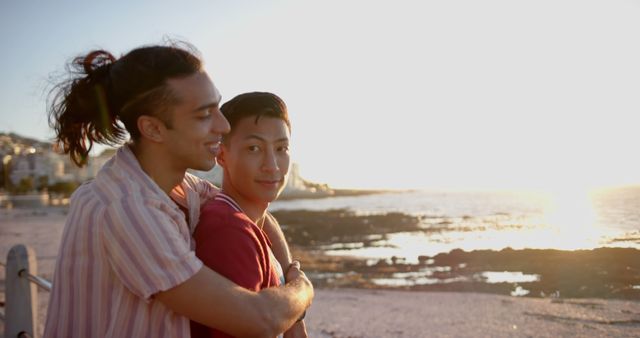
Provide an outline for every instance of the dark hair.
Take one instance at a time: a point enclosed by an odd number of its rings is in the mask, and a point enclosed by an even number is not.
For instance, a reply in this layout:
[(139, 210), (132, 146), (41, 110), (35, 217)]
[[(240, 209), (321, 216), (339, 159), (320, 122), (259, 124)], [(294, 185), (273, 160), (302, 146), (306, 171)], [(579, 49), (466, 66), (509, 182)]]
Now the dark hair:
[(92, 51), (85, 56), (75, 58), (67, 67), (70, 78), (55, 86), (50, 93), (49, 108), (49, 123), (56, 133), (55, 141), (62, 149), (79, 166), (85, 165), (94, 142), (114, 146), (126, 141), (127, 131), (134, 142), (141, 136), (137, 126), (137, 119), (143, 115), (152, 115), (161, 119), (170, 128), (172, 119), (166, 113), (167, 109), (178, 100), (167, 85), (167, 79), (186, 77), (202, 70), (202, 63), (194, 48), (183, 43), (184, 47), (176, 45), (166, 46), (151, 46), (135, 49), (118, 59), (108, 52), (103, 50)]
[(220, 109), (222, 113), (229, 123), (231, 128), (231, 132), (223, 137), (228, 138), (233, 132), (235, 127), (239, 121), (247, 117), (255, 116), (255, 124), (263, 116), (278, 118), (282, 119), (290, 130), (291, 128), (286, 105), (281, 98), (274, 94), (266, 92), (249, 92), (237, 96), (222, 105)]

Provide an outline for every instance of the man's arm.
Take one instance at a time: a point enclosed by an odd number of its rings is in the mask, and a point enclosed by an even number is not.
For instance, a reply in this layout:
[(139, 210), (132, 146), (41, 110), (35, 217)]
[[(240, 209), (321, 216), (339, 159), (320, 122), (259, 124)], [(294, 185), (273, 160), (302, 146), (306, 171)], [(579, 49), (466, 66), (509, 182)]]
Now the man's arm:
[(265, 212), (265, 219), (263, 227), (263, 230), (267, 235), (272, 244), (271, 248), (274, 255), (285, 271), (290, 264), (292, 260), (291, 254), (284, 235), (277, 220), (269, 212)]
[[(291, 265), (292, 257), (286, 239), (279, 224), (273, 215), (266, 211), (265, 216), (265, 220), (263, 228), (272, 244), (271, 248), (274, 255), (285, 271)], [(298, 321), (289, 330), (284, 333), (284, 338), (299, 338), (308, 337), (304, 321)]]
[(312, 285), (300, 269), (299, 264), (293, 263), (287, 274), (288, 283), (284, 287), (278, 288), (269, 288), (256, 292), (249, 291), (233, 283), (205, 266), (187, 281), (169, 290), (156, 294), (155, 298), (173, 311), (210, 327), (214, 327), (238, 337), (273, 337), (292, 326), (310, 304), (314, 294)]

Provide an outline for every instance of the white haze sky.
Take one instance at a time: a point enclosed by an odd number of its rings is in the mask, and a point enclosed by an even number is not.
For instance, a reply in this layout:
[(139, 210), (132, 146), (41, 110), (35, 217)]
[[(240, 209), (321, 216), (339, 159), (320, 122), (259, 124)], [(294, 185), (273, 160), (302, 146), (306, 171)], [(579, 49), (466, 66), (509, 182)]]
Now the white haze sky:
[(292, 154), (305, 178), (338, 187), (379, 188), (585, 189), (605, 185), (640, 184), (639, 128), (640, 98), (640, 1), (621, 0), (453, 1), (226, 1), (112, 1), (104, 2), (3, 0), (0, 5), (0, 130), (47, 140), (53, 136), (47, 124), (45, 102), (48, 76), (63, 70), (66, 61), (93, 48), (105, 48), (118, 56), (140, 45), (161, 42), (164, 36), (190, 41), (202, 52), (207, 69), (226, 100), (244, 91), (272, 91), (287, 101), (293, 125)]

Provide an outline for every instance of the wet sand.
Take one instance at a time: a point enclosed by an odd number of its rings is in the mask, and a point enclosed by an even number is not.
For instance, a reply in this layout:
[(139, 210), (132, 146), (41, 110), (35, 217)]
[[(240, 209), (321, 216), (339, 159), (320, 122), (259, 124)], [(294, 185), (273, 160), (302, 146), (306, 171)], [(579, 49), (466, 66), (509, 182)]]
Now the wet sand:
[(640, 330), (640, 303), (631, 301), (588, 299), (572, 300), (557, 300), (513, 297), (474, 293), (428, 292), (349, 289), (323, 289), (317, 291), (316, 299), (308, 313), (306, 321), (311, 337), (524, 337), (637, 337)]
[[(599, 337), (605, 336), (628, 337), (636, 336), (640, 329), (640, 302), (627, 300), (523, 298), (471, 292), (436, 292), (341, 288), (337, 290), (326, 285), (317, 287), (316, 297), (306, 320), (311, 337), (490, 337), (551, 337), (566, 336)], [(55, 260), (65, 219), (64, 209), (49, 209), (45, 211), (7, 210), (0, 211), (0, 256), (4, 262), (11, 246), (18, 243), (26, 244), (34, 248), (38, 256), (39, 274), (50, 280), (53, 274)], [(319, 260), (314, 261), (307, 257), (309, 268), (321, 266), (327, 270), (333, 263), (333, 268), (344, 268), (341, 262), (349, 262), (349, 259)], [(44, 291), (39, 298), (39, 318), (43, 322), (49, 295)], [(4, 302), (4, 269), (0, 269), (1, 297)], [(304, 250), (300, 255), (314, 256)], [(0, 321), (0, 333), (5, 331)]]

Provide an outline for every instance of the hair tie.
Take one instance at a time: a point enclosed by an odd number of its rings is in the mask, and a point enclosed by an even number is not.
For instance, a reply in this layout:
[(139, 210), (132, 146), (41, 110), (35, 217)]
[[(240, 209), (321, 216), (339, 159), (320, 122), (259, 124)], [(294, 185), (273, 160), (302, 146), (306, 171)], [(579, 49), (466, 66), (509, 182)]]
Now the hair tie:
[(110, 53), (106, 51), (102, 50), (97, 50), (89, 53), (84, 59), (82, 63), (84, 70), (86, 74), (91, 75), (97, 71), (102, 70), (106, 74), (111, 67), (116, 61), (116, 58)]

